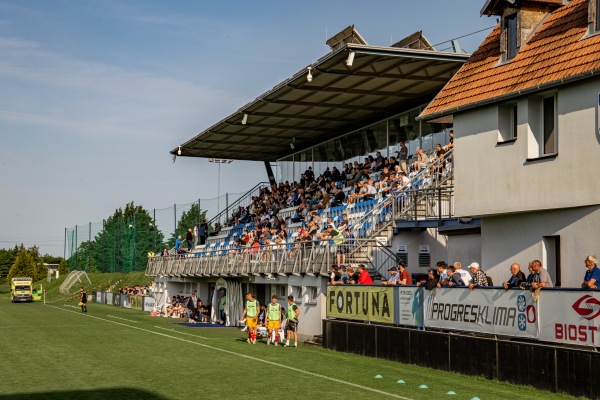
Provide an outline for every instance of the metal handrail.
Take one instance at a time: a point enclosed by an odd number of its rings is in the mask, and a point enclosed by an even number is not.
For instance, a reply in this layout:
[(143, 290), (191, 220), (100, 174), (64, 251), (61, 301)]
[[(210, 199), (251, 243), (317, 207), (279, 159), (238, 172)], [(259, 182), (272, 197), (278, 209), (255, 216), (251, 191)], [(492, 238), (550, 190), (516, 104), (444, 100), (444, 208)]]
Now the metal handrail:
[(234, 202), (221, 211), (208, 221), (208, 225), (214, 226), (214, 224), (218, 222), (222, 225), (230, 214), (230, 211), (241, 205), (245, 206), (250, 204), (242, 204), (247, 200), (253, 196), (259, 194), (262, 189), (266, 187), (270, 187), (270, 184), (267, 182), (260, 182), (244, 194)]

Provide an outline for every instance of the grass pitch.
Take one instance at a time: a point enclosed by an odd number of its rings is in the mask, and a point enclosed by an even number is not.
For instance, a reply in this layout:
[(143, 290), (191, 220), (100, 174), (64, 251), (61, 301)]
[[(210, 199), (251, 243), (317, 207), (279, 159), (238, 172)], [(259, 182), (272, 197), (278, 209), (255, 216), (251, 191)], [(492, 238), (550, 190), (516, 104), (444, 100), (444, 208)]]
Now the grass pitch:
[(300, 344), (298, 349), (269, 346), (263, 341), (253, 345), (246, 344), (246, 335), (237, 328), (191, 328), (179, 325), (180, 320), (154, 317), (142, 312), (104, 305), (89, 303), (88, 314), (82, 314), (73, 302), (11, 304), (4, 294), (0, 299), (0, 399), (112, 399), (139, 398), (150, 399), (261, 399), (289, 397), (300, 399), (473, 399), (566, 399), (571, 397), (484, 379), (325, 350)]

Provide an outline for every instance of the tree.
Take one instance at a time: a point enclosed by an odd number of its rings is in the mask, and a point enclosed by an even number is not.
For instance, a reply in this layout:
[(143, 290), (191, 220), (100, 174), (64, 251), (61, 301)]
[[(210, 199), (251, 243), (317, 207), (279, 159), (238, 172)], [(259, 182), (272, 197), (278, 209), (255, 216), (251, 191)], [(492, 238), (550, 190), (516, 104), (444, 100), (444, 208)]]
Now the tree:
[(37, 274), (36, 271), (36, 264), (32, 256), (29, 251), (23, 248), (20, 251), (17, 257), (8, 274), (8, 281), (14, 277), (30, 277), (35, 280)]
[(167, 243), (167, 248), (173, 248), (175, 245), (175, 240), (177, 236), (181, 235), (184, 241), (189, 228), (193, 229), (196, 223), (205, 220), (206, 216), (206, 210), (199, 212), (198, 204), (193, 204), (189, 210), (185, 212), (183, 212), (177, 224), (177, 227), (174, 234), (170, 238)]
[(59, 274), (60, 276), (64, 275), (68, 273), (68, 265), (66, 261), (67, 260), (62, 259), (59, 264), (58, 268)]
[(0, 276), (4, 277), (8, 276), (9, 271), (16, 259), (20, 250), (16, 244), (13, 249), (0, 249)]

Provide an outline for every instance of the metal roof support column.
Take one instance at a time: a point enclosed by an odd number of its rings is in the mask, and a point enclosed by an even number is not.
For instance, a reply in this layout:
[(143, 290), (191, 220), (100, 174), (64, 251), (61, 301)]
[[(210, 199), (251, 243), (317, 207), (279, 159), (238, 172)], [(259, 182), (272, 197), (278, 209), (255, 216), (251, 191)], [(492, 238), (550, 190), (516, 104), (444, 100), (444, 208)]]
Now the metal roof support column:
[(274, 175), (273, 170), (270, 164), (270, 161), (264, 161), (264, 163), (268, 178), (271, 185), (276, 185), (277, 182), (276, 181)]

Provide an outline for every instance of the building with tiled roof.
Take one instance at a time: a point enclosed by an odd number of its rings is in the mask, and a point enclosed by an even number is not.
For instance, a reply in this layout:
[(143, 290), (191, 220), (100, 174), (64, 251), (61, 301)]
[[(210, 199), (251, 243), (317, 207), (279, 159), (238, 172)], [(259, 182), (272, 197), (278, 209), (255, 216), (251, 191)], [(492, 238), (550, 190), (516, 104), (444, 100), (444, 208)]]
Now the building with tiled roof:
[(505, 281), (511, 262), (519, 262), (525, 271), (529, 261), (540, 258), (555, 282), (567, 287), (581, 287), (584, 271), (583, 260), (587, 254), (600, 253), (600, 188), (597, 177), (600, 170), (600, 0), (547, 1), (515, 0), (487, 0), (480, 13), (499, 19), (499, 23), (470, 58), (419, 116), (420, 120), (454, 122), (455, 210), (458, 216), (481, 218), (481, 260), (484, 269), (496, 280)]

